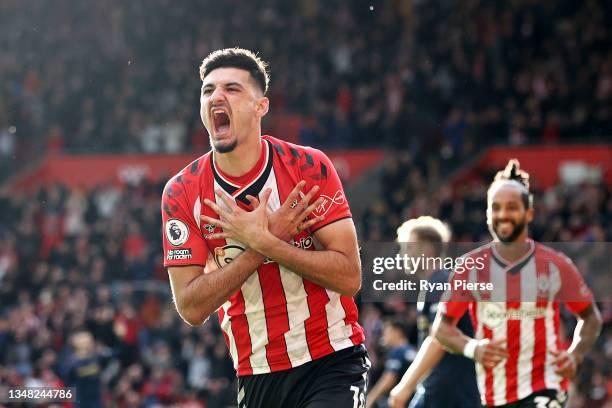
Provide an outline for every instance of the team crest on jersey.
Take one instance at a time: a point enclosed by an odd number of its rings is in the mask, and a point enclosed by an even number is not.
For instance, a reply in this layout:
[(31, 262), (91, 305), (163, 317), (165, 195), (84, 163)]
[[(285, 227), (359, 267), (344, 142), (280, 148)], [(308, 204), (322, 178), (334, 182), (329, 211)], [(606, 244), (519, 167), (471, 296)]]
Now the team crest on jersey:
[(169, 243), (174, 246), (179, 246), (184, 244), (188, 240), (189, 234), (189, 230), (185, 223), (180, 220), (176, 219), (169, 219), (166, 223), (165, 228), (165, 232), (166, 238)]
[(341, 190), (337, 190), (333, 197), (328, 196), (323, 194), (320, 195), (324, 200), (314, 211), (315, 216), (322, 216), (326, 214), (334, 204), (339, 205), (344, 204), (345, 200), (344, 194)]
[[(214, 258), (216, 265), (220, 268), (229, 264), (239, 255), (244, 251), (244, 248), (238, 245), (234, 244), (229, 244), (222, 247), (216, 247), (213, 251)], [(264, 264), (272, 263), (273, 261), (268, 258), (264, 259)]]
[(538, 276), (536, 284), (537, 284), (537, 290), (539, 296), (552, 296), (556, 294), (561, 289), (561, 284), (559, 278), (557, 274), (553, 274), (550, 276), (544, 275)]
[(538, 292), (541, 294), (545, 294), (549, 292), (550, 288), (550, 282), (548, 276), (544, 275), (542, 275), (537, 278), (537, 284)]

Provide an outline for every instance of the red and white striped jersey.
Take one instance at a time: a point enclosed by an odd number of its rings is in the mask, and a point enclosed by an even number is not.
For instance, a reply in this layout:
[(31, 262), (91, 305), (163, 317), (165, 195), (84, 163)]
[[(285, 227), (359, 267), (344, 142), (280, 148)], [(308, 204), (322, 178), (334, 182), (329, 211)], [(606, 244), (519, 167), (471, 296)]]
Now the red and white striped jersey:
[[(293, 237), (292, 244), (305, 250), (315, 250), (315, 231), (338, 220), (352, 216), (339, 178), (329, 158), (318, 150), (288, 143), (265, 135), (261, 140), (262, 152), (261, 158), (251, 171), (239, 178), (227, 176), (215, 165), (213, 153), (209, 152), (190, 164), (167, 183), (162, 197), (162, 212), (164, 235), (165, 266), (203, 265), (207, 273), (228, 263), (244, 250), (244, 245), (232, 239), (208, 240), (204, 236), (221, 230), (200, 220), (202, 214), (218, 219), (217, 214), (202, 203), (206, 197), (224, 207), (223, 201), (215, 199), (214, 190), (224, 190), (241, 207), (247, 209), (246, 195), (258, 196), (266, 188), (273, 189), (267, 206), (272, 211), (278, 209), (299, 181), (306, 180), (304, 191), (309, 191), (315, 184), (320, 186), (318, 194), (326, 200), (315, 211), (315, 215), (325, 215), (324, 220)], [(292, 368), (342, 349), (359, 344), (364, 340), (363, 330), (357, 322), (358, 314), (354, 300), (318, 285), (268, 259), (245, 282), (218, 310), (219, 321), (235, 367), (239, 376), (274, 372)]]
[(484, 267), (461, 274), (455, 272), (451, 279), (453, 289), (458, 286), (457, 279), (467, 282), (492, 283), (492, 291), (477, 291), (463, 290), (453, 291), (448, 302), (442, 302), (438, 312), (458, 320), (469, 307), (475, 330), (475, 338), (506, 339), (509, 357), (492, 369), (476, 364), (478, 384), (483, 405), (492, 406), (507, 404), (527, 397), (534, 392), (545, 389), (567, 390), (568, 382), (556, 374), (551, 350), (561, 350), (559, 305), (562, 301), (569, 310), (575, 313), (581, 312), (593, 302), (593, 296), (572, 261), (564, 255), (539, 243), (529, 240), (530, 249), (521, 259), (511, 262), (504, 260), (491, 243), (469, 253), (467, 257), (484, 259)]

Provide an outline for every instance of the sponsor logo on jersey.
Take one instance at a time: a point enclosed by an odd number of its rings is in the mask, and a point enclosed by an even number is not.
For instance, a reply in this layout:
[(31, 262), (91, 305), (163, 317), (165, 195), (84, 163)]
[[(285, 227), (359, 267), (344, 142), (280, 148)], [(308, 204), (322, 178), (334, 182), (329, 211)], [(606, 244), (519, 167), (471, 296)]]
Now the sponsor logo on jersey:
[(536, 307), (536, 302), (521, 302), (521, 308), (517, 309), (513, 308), (505, 309), (500, 302), (481, 302), (482, 312), (478, 317), (482, 316), (482, 320), (485, 325), (491, 328), (495, 328), (509, 320), (516, 320), (533, 319), (545, 317), (547, 309), (544, 307)]
[[(239, 255), (244, 251), (244, 248), (238, 245), (234, 244), (229, 244), (222, 247), (216, 247), (213, 251), (214, 258), (216, 265), (220, 268), (229, 264)], [(264, 264), (272, 263), (273, 261), (268, 258), (264, 259)]]
[(291, 241), (294, 246), (298, 248), (304, 249), (308, 249), (312, 247), (313, 245), (313, 241), (312, 237), (308, 236), (307, 237), (303, 237), (296, 240), (294, 239)]
[(483, 324), (491, 328), (495, 328), (501, 324), (505, 316), (503, 313), (503, 309), (501, 305), (493, 302), (482, 302), (482, 314), (479, 314), (479, 318), (481, 315), (482, 317)]
[(315, 216), (322, 216), (326, 214), (334, 204), (339, 205), (344, 204), (345, 200), (344, 194), (341, 190), (337, 190), (333, 197), (328, 196), (322, 193), (321, 196), (324, 200), (313, 212)]
[(166, 259), (169, 260), (187, 260), (192, 259), (192, 249), (190, 248), (185, 248), (181, 249), (171, 249), (167, 251), (167, 254)]
[(188, 240), (189, 234), (189, 230), (185, 223), (180, 220), (176, 219), (169, 219), (166, 223), (165, 228), (165, 232), (166, 238), (169, 243), (174, 246), (179, 246), (184, 244)]

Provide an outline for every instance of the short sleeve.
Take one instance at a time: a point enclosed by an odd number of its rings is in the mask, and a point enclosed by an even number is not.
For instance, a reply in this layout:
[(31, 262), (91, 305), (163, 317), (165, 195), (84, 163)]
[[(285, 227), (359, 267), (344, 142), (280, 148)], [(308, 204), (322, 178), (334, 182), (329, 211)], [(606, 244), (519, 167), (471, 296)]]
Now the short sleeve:
[(459, 285), (455, 283), (458, 281), (468, 281), (468, 273), (461, 273), (453, 272), (449, 279), (451, 290), (444, 293), (438, 307), (438, 313), (442, 314), (442, 316), (448, 316), (456, 321), (464, 315), (470, 304), (474, 300), (470, 291), (465, 289), (454, 289), (465, 287), (465, 285)]
[(310, 229), (313, 232), (340, 219), (353, 217), (352, 215), (338, 174), (330, 159), (321, 151), (313, 149), (313, 155), (319, 164), (314, 166), (311, 172), (311, 179), (315, 182), (311, 185), (318, 184), (320, 188), (319, 192), (319, 196), (314, 198), (313, 201), (321, 197), (325, 200), (312, 214), (316, 216), (324, 216), (323, 220), (313, 225)]
[(558, 265), (561, 276), (561, 283), (560, 300), (564, 302), (569, 311), (577, 314), (581, 312), (593, 303), (593, 294), (585, 282), (582, 276), (571, 259), (564, 255), (562, 255)]
[(180, 175), (168, 181), (164, 189), (161, 206), (162, 217), (164, 260), (164, 266), (205, 265), (208, 257), (208, 248), (206, 242), (201, 233), (195, 217), (200, 214), (195, 214), (197, 206), (196, 202), (199, 198), (197, 191), (193, 193), (191, 198), (183, 183), (180, 182)]

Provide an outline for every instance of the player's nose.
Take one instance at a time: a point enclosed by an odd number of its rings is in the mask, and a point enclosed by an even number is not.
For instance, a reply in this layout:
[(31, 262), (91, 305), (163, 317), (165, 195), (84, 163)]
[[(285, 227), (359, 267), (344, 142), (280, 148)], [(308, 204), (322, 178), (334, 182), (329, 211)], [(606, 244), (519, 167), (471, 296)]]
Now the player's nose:
[(502, 208), (496, 213), (497, 217), (495, 217), (499, 220), (506, 220), (510, 219), (509, 214), (509, 213), (506, 209)]
[(222, 87), (216, 87), (211, 94), (210, 98), (210, 102), (213, 107), (217, 104), (218, 104), (224, 100), (225, 96)]

